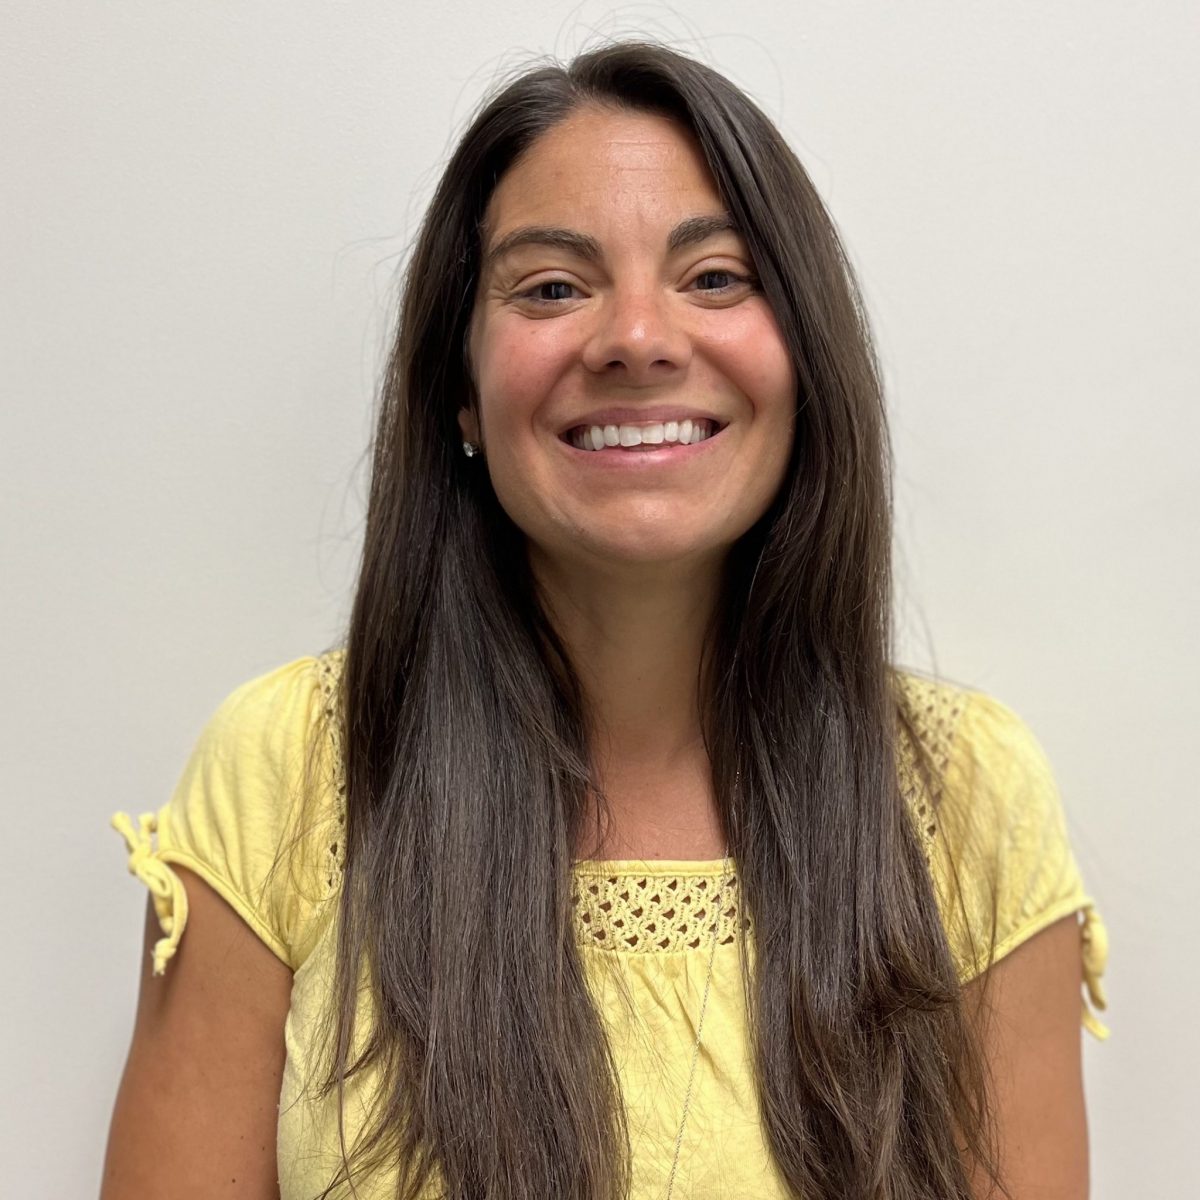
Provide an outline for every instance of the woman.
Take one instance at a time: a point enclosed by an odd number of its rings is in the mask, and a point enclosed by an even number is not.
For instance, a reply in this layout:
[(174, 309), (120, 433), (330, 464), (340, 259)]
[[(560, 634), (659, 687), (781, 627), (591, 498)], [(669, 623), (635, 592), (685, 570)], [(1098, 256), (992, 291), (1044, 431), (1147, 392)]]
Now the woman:
[(379, 423), (362, 566), (345, 648), (287, 664), (235, 690), (210, 722), (169, 804), (136, 828), (120, 813), (134, 871), (155, 889), (135, 1038), (114, 1113), (103, 1196), (283, 1196), (358, 1196), (917, 1199), (982, 1197), (997, 1175), (1011, 1196), (1084, 1197), (1088, 1148), (1080, 1063), (1080, 976), (1102, 1008), (1103, 929), (1069, 849), (1053, 775), (1031, 730), (996, 698), (891, 665), (889, 455), (877, 369), (855, 284), (834, 228), (795, 155), (751, 101), (712, 69), (660, 46), (624, 42), (521, 75), (483, 105), (452, 156), (426, 217), (409, 272)]

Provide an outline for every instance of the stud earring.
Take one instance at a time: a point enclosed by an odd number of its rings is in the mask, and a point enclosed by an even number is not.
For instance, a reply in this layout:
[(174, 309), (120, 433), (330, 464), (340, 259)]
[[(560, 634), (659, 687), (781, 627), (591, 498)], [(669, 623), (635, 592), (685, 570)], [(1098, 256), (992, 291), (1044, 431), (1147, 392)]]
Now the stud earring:
[(464, 452), (467, 457), (472, 457), (479, 453), (481, 449), (478, 445), (470, 441), (465, 441), (462, 443)]

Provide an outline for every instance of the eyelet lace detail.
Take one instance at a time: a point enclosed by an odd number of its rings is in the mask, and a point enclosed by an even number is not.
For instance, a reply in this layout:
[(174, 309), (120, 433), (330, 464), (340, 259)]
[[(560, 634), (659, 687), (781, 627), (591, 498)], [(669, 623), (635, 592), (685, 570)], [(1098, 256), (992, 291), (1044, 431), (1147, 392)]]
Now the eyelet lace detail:
[(897, 771), (902, 792), (908, 804), (927, 862), (931, 862), (937, 830), (937, 808), (941, 801), (943, 785), (959, 720), (965, 708), (966, 690), (905, 671), (900, 672), (899, 677), (910, 714), (920, 742), (928, 749), (935, 770), (932, 788), (927, 787), (917, 771), (915, 748), (906, 730), (897, 721)]
[(326, 868), (323, 873), (331, 895), (337, 890), (343, 872), (345, 857), (346, 785), (341, 724), (339, 708), (339, 689), (345, 650), (335, 650), (318, 656), (317, 662), (322, 700), (322, 705), (331, 763), (332, 784), (334, 789), (337, 834), (326, 850)]
[[(739, 913), (737, 876), (732, 861), (723, 882), (720, 870), (681, 873), (655, 872), (649, 863), (639, 871), (611, 872), (599, 864), (577, 863), (573, 872), (572, 902), (577, 940), (583, 945), (623, 952), (665, 952), (692, 949), (708, 944), (715, 922), (718, 944), (727, 945), (736, 939), (739, 919), (751, 931), (751, 917)], [(902, 727), (897, 732), (897, 766), (901, 787), (929, 862), (937, 830), (936, 810), (957, 724), (964, 707), (965, 691), (903, 670), (899, 675), (920, 740), (929, 747), (937, 775), (932, 793), (925, 787), (915, 769), (915, 751)], [(338, 712), (340, 680), (345, 651), (338, 649), (319, 656), (318, 667), (334, 784), (338, 838), (328, 846), (325, 878), (332, 894), (339, 884), (344, 864), (346, 788), (341, 725)]]
[[(718, 945), (735, 942), (739, 917), (737, 878), (733, 871), (705, 874), (641, 873), (594, 873), (586, 864), (577, 864), (573, 880), (572, 897), (578, 938), (583, 944), (611, 950), (642, 952), (678, 951), (710, 945), (715, 930)], [(741, 918), (746, 929), (750, 931), (750, 918)]]

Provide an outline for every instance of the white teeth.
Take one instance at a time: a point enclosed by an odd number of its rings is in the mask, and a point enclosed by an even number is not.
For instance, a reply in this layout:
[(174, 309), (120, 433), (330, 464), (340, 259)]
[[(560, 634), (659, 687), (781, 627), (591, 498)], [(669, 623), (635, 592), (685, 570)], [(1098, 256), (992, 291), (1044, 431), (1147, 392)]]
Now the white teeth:
[(651, 445), (668, 444), (689, 445), (705, 440), (716, 432), (716, 423), (708, 419), (698, 420), (685, 419), (679, 422), (654, 423), (646, 425), (597, 425), (580, 427), (573, 431), (570, 440), (576, 448), (589, 451), (618, 446), (632, 448), (644, 444)]

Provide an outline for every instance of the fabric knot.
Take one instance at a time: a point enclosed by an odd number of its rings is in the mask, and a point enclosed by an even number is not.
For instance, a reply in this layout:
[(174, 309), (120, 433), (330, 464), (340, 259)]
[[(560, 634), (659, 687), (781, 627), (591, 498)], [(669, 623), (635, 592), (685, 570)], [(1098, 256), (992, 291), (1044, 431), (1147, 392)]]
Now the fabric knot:
[(1088, 1000), (1094, 1009), (1105, 1010), (1107, 1006), (1106, 997), (1101, 978), (1106, 968), (1108, 955), (1108, 938), (1106, 929), (1101, 918), (1091, 905), (1084, 909), (1084, 922), (1082, 928), (1082, 953), (1084, 977), (1088, 998), (1083, 1004), (1083, 1025), (1101, 1041), (1110, 1037), (1110, 1031), (1088, 1007)]
[(148, 887), (160, 927), (165, 936), (154, 944), (152, 955), (154, 976), (165, 974), (166, 963), (175, 953), (186, 924), (188, 911), (186, 891), (178, 875), (159, 857), (151, 837), (157, 830), (157, 819), (154, 813), (141, 813), (136, 828), (126, 812), (118, 812), (112, 816), (110, 823), (124, 838), (129, 852), (128, 870)]

